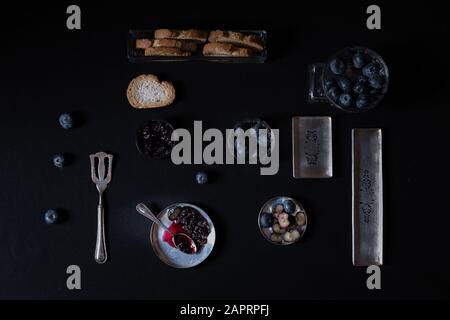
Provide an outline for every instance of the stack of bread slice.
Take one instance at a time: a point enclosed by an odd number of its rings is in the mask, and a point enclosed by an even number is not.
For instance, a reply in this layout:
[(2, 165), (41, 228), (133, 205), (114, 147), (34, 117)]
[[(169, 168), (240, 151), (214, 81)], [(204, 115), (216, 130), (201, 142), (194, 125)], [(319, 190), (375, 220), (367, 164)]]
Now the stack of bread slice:
[(144, 49), (144, 56), (189, 56), (198, 50), (198, 46), (206, 42), (208, 38), (208, 32), (193, 29), (185, 30), (157, 29), (154, 33), (154, 39), (136, 39), (136, 49)]
[(260, 52), (264, 50), (264, 44), (261, 38), (255, 35), (245, 35), (239, 32), (215, 30), (217, 31), (211, 31), (208, 38), (209, 43), (205, 44), (203, 48), (203, 55), (208, 56), (240, 57), (248, 57), (252, 55), (256, 52)]
[[(157, 29), (154, 33), (154, 39), (136, 39), (136, 48), (144, 51), (144, 56), (174, 56), (187, 57), (198, 51), (202, 52), (204, 56), (221, 57), (249, 57), (264, 50), (264, 42), (259, 36), (252, 34), (244, 34), (239, 32), (218, 30), (209, 32), (193, 29), (184, 30), (162, 29)], [(204, 47), (199, 51), (200, 45)]]

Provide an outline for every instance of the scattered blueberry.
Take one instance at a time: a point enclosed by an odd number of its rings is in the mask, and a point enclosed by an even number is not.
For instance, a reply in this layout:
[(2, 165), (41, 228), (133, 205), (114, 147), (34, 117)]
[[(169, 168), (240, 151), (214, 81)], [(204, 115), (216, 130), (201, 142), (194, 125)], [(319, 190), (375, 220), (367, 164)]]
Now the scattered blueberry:
[(207, 176), (206, 172), (200, 171), (196, 174), (196, 182), (199, 184), (206, 184), (208, 181), (208, 174)]
[(368, 96), (364, 94), (360, 94), (357, 98), (356, 103), (356, 107), (361, 109), (367, 107), (369, 104), (370, 100)]
[(339, 96), (339, 104), (343, 107), (350, 107), (352, 103), (353, 98), (352, 97), (349, 93), (344, 93)]
[(57, 211), (53, 209), (51, 209), (46, 211), (44, 216), (46, 224), (54, 224), (58, 222), (59, 220), (59, 215)]
[(367, 65), (362, 69), (362, 74), (368, 78), (371, 78), (377, 75), (379, 71), (378, 67), (375, 63), (371, 63)]
[(338, 88), (336, 87), (331, 87), (327, 92), (328, 96), (334, 101), (337, 101), (340, 93)]
[(369, 79), (369, 84), (372, 88), (377, 89), (381, 89), (382, 87), (382, 80), (379, 76), (375, 76)]
[(325, 89), (327, 89), (331, 88), (334, 84), (335, 80), (334, 82), (334, 79), (330, 78), (324, 80), (324, 85)]
[(62, 154), (55, 154), (53, 158), (53, 163), (55, 167), (61, 168), (65, 166), (66, 162), (65, 156)]
[(261, 215), (260, 220), (260, 226), (263, 228), (268, 228), (272, 226), (273, 222), (273, 218), (272, 214), (266, 213), (265, 213)]
[(283, 202), (284, 208), (286, 213), (291, 214), (295, 212), (296, 207), (295, 203), (291, 200), (287, 200)]
[(344, 77), (338, 80), (338, 85), (344, 93), (345, 92), (350, 92), (352, 88), (352, 84), (350, 80), (350, 79)]
[(364, 54), (360, 52), (357, 52), (353, 57), (353, 66), (358, 69), (361, 69), (363, 67), (365, 63)]
[(73, 127), (74, 123), (72, 115), (69, 113), (64, 113), (59, 116), (59, 122), (62, 128), (67, 129), (69, 129)]
[(337, 58), (334, 58), (330, 61), (329, 66), (330, 69), (334, 74), (339, 75), (343, 74), (345, 70), (345, 64), (341, 59)]

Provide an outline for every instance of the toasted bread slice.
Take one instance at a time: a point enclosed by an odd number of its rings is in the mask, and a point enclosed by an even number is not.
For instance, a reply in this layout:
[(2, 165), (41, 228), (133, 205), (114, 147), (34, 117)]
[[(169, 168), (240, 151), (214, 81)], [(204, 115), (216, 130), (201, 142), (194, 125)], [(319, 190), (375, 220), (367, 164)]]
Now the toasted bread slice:
[(181, 57), (190, 56), (192, 53), (188, 51), (184, 51), (178, 48), (168, 47), (152, 47), (148, 48), (145, 48), (144, 56), (179, 56)]
[(127, 91), (127, 97), (129, 102), (133, 107), (138, 109), (162, 107), (170, 105), (175, 100), (175, 87), (169, 82), (164, 81), (160, 82), (156, 76), (151, 74), (146, 75), (141, 75), (133, 79), (129, 84)]
[(238, 57), (248, 57), (252, 55), (252, 50), (248, 48), (240, 48), (228, 43), (206, 43), (203, 48), (203, 55), (208, 56), (215, 56)]
[(185, 30), (157, 29), (159, 30), (155, 30), (154, 35), (155, 39), (168, 39), (185, 40), (189, 40), (202, 43), (206, 42), (208, 38), (208, 32), (193, 29)]
[(139, 49), (144, 49), (152, 46), (153, 42), (152, 40), (148, 39), (136, 39), (136, 48)]
[(241, 33), (237, 32), (227, 31), (222, 31), (219, 30), (215, 31), (211, 31), (209, 37), (209, 42), (214, 42), (229, 43), (237, 46), (250, 48), (256, 51), (262, 51), (264, 48), (264, 44), (262, 40), (258, 36), (252, 35), (245, 35)]
[(160, 48), (163, 47), (173, 48), (177, 48), (183, 51), (195, 52), (197, 49), (197, 45), (196, 43), (185, 40), (165, 39), (154, 39), (153, 42), (152, 46)]

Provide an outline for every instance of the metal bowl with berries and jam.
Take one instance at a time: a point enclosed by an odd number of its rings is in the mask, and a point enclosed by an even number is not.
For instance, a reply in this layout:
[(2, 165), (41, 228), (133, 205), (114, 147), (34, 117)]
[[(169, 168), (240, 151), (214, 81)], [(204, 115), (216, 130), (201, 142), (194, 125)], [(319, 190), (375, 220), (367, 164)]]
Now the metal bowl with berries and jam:
[(197, 250), (195, 253), (188, 254), (174, 247), (171, 236), (167, 231), (155, 224), (152, 225), (150, 233), (150, 241), (155, 254), (165, 263), (170, 266), (177, 268), (188, 268), (196, 266), (205, 260), (209, 255), (214, 247), (216, 235), (214, 226), (210, 218), (204, 210), (194, 205), (187, 203), (177, 203), (167, 207), (158, 214), (158, 218), (168, 227), (170, 231), (176, 234), (181, 232), (187, 234), (195, 243)]
[(306, 230), (307, 224), (307, 215), (302, 205), (296, 200), (292, 198), (284, 196), (279, 196), (271, 199), (264, 204), (261, 209), (258, 216), (258, 226), (264, 238), (273, 244), (280, 245), (289, 245), (299, 241), (303, 236)]

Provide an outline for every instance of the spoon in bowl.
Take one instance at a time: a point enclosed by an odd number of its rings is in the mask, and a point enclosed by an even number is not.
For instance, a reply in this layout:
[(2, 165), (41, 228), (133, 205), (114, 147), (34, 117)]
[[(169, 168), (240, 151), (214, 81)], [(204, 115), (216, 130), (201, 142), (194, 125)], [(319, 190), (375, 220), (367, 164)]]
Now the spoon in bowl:
[(191, 237), (184, 233), (174, 233), (167, 227), (157, 217), (144, 203), (140, 203), (136, 205), (136, 210), (142, 215), (146, 217), (151, 220), (166, 231), (171, 235), (172, 242), (177, 249), (183, 252), (188, 254), (192, 254), (197, 252), (197, 247), (195, 243)]

